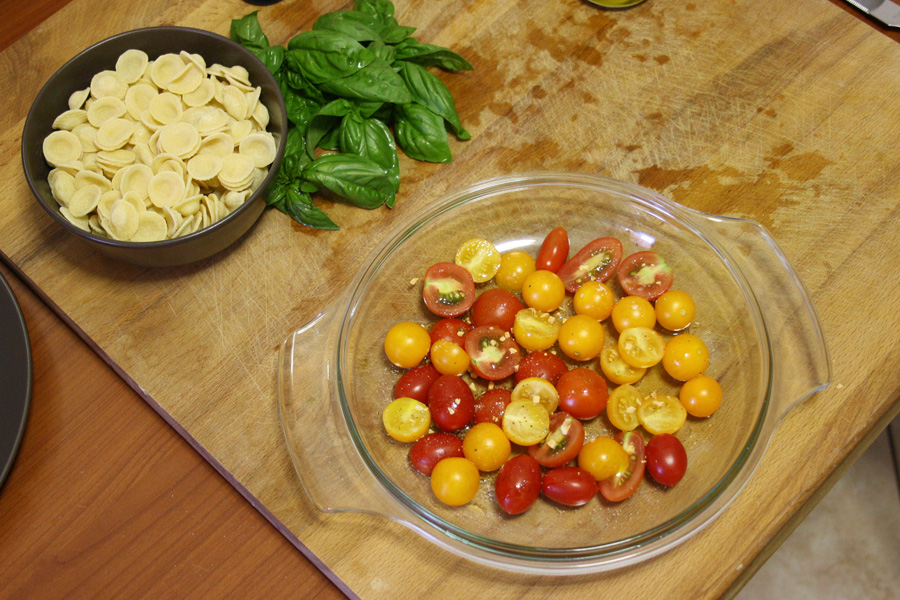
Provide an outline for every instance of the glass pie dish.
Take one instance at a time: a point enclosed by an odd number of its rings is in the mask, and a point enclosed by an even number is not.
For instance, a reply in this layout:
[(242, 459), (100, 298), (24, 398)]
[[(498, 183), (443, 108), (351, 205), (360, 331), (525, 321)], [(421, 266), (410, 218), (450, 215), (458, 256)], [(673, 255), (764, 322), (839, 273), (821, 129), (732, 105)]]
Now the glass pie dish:
[[(717, 516), (736, 497), (756, 467), (776, 426), (791, 408), (829, 383), (832, 368), (818, 318), (804, 285), (766, 230), (754, 221), (715, 216), (691, 210), (639, 186), (594, 175), (544, 172), (504, 176), (483, 181), (439, 199), (413, 220), (389, 234), (344, 292), (316, 317), (286, 337), (279, 354), (279, 403), (287, 445), (301, 483), (316, 507), (325, 512), (357, 511), (392, 518), (453, 553), (493, 567), (538, 574), (578, 574), (619, 568), (658, 555), (690, 537)], [(651, 248), (666, 258), (676, 274), (673, 287), (691, 293), (699, 309), (690, 331), (706, 342), (712, 359), (707, 374), (717, 379), (725, 392), (722, 406), (710, 419), (689, 419), (677, 435), (686, 448), (689, 463), (686, 477), (672, 489), (644, 482), (634, 495), (617, 505), (596, 500), (580, 508), (567, 508), (540, 499), (524, 514), (511, 517), (501, 511), (493, 497), (493, 477), (487, 473), (474, 500), (461, 508), (442, 505), (432, 494), (427, 478), (409, 466), (409, 445), (394, 441), (385, 433), (380, 416), (402, 371), (389, 364), (382, 349), (385, 333), (396, 321), (411, 320), (427, 325), (437, 320), (422, 303), (422, 275), (433, 263), (452, 260), (459, 245), (475, 236), (490, 239), (502, 253), (519, 248), (535, 256), (546, 233), (558, 225), (567, 229), (573, 253), (594, 238), (613, 236), (622, 240), (625, 254)], [(678, 393), (674, 381), (651, 371), (637, 385), (642, 392)], [(585, 423), (587, 437), (615, 433), (604, 415)]]

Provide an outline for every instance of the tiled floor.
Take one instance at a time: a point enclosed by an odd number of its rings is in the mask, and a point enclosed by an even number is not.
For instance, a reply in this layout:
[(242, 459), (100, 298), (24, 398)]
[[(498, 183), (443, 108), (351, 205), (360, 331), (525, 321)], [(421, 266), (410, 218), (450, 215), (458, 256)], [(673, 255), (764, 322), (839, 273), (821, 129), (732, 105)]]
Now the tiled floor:
[(900, 417), (890, 425), (891, 435), (883, 432), (870, 447), (849, 469), (740, 592), (736, 600), (767, 600), (777, 598), (791, 600), (887, 600), (900, 598), (900, 479), (895, 469), (900, 456), (893, 455), (900, 446)]

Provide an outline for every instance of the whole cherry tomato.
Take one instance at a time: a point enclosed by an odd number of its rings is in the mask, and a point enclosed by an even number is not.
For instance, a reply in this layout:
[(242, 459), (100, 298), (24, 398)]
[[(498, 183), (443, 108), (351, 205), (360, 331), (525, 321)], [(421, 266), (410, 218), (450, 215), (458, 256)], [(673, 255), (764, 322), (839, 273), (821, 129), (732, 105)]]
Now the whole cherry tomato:
[(608, 389), (605, 379), (595, 371), (585, 367), (570, 370), (560, 378), (556, 387), (559, 394), (559, 408), (579, 419), (592, 419), (604, 411), (609, 397)]
[(646, 471), (660, 484), (671, 487), (677, 484), (684, 476), (687, 466), (687, 455), (683, 445), (675, 436), (666, 433), (653, 436), (646, 445), (645, 451), (646, 461)]
[(556, 273), (566, 261), (568, 257), (569, 247), (569, 240), (567, 232), (563, 227), (557, 227), (550, 232), (543, 241), (535, 261), (535, 266), (537, 270), (546, 270)]
[(458, 431), (468, 426), (474, 417), (475, 409), (474, 395), (464, 380), (458, 376), (452, 375), (442, 375), (432, 385), (428, 393), (428, 406), (431, 412), (432, 421), (442, 430), (452, 432)]
[(394, 398), (409, 397), (427, 404), (428, 392), (431, 386), (441, 375), (433, 365), (429, 364), (426, 364), (411, 368), (403, 374), (394, 386)]
[(530, 353), (523, 358), (518, 367), (515, 373), (515, 379), (517, 383), (527, 378), (534, 377), (539, 377), (544, 379), (556, 386), (561, 376), (569, 370), (568, 366), (559, 356), (543, 351), (536, 351)]
[(470, 312), (472, 323), (475, 327), (490, 326), (497, 327), (505, 331), (511, 331), (518, 311), (525, 308), (524, 304), (512, 293), (499, 287), (482, 292), (475, 301)]
[(598, 492), (598, 485), (592, 475), (585, 470), (578, 467), (567, 466), (549, 470), (545, 473), (542, 482), (542, 492), (549, 499), (563, 505), (575, 507), (584, 505), (592, 499)]
[(409, 457), (410, 462), (415, 469), (424, 474), (430, 476), (435, 465), (444, 458), (451, 457), (464, 457), (463, 442), (458, 436), (445, 432), (432, 432), (418, 439), (410, 448)]
[(537, 461), (529, 455), (519, 455), (509, 460), (500, 470), (495, 483), (496, 498), (501, 509), (512, 516), (527, 511), (540, 495), (542, 475), (541, 468)]

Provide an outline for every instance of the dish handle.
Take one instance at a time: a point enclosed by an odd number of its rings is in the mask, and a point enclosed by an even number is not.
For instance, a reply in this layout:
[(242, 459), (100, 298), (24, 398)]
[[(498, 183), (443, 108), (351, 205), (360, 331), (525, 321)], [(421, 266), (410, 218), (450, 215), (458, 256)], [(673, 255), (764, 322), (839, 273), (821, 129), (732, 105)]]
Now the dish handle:
[(405, 521), (404, 507), (386, 493), (367, 469), (349, 435), (334, 384), (337, 377), (336, 355), (329, 350), (337, 347), (342, 303), (337, 301), (287, 337), (280, 347), (278, 363), (278, 397), (283, 429), (293, 465), (303, 487), (312, 502), (319, 510), (327, 513), (348, 512), (362, 512)]
[(769, 370), (772, 374), (770, 395), (774, 417), (770, 422), (774, 428), (791, 409), (811, 395), (827, 387), (832, 377), (832, 366), (826, 341), (816, 309), (802, 280), (766, 228), (753, 220), (723, 217), (701, 213), (713, 232), (717, 246), (729, 254), (734, 264), (738, 265), (754, 296), (765, 325), (772, 363)]

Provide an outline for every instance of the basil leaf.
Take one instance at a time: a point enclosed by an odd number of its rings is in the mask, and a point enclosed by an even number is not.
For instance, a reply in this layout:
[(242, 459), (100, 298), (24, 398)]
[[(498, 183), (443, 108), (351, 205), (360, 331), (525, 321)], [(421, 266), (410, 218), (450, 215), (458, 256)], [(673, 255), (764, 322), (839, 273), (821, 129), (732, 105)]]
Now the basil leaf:
[(383, 40), (381, 33), (382, 24), (376, 16), (366, 13), (351, 11), (337, 11), (323, 15), (313, 23), (313, 30), (325, 30), (341, 33), (359, 42), (379, 41)]
[(375, 60), (375, 55), (352, 38), (342, 33), (324, 30), (315, 30), (301, 33), (290, 40), (287, 53), (293, 60), (293, 64), (311, 83), (318, 84), (331, 80), (349, 76), (364, 68)]
[(349, 100), (338, 98), (323, 106), (314, 114), (308, 124), (306, 138), (306, 147), (308, 155), (313, 158), (317, 146), (329, 149), (335, 147), (333, 142), (323, 141), (332, 131), (340, 125), (341, 118), (351, 113), (355, 107)]
[(393, 186), (385, 169), (370, 159), (352, 154), (326, 154), (306, 165), (301, 172), (303, 178), (327, 189), (339, 196), (347, 199), (357, 206), (368, 209), (377, 208), (394, 196)]
[(367, 47), (367, 49), (374, 53), (379, 58), (390, 64), (394, 62), (396, 51), (393, 45), (389, 45), (382, 41), (372, 41)]
[(295, 190), (291, 188), (287, 190), (286, 198), (283, 207), (283, 211), (301, 224), (318, 229), (335, 230), (340, 229), (324, 212), (313, 204), (310, 195), (307, 193)]
[(450, 125), (456, 135), (461, 139), (470, 139), (471, 136), (462, 126), (457, 113), (452, 95), (440, 79), (422, 67), (414, 63), (400, 61), (399, 66), (399, 73), (411, 94), (414, 101), (424, 106), (434, 113), (444, 118)]
[[(320, 105), (317, 101), (302, 95), (293, 93), (283, 93), (288, 118), (299, 130), (306, 131), (311, 121), (320, 109)], [(298, 129), (293, 129), (290, 131), (295, 131)]]
[(395, 8), (391, 0), (354, 0), (354, 10), (363, 13), (369, 14), (384, 19), (394, 17)]
[(254, 51), (254, 53), (273, 75), (278, 74), (283, 64), (285, 53), (285, 49), (281, 46), (271, 46), (260, 51)]
[(261, 52), (269, 48), (270, 44), (259, 23), (257, 15), (258, 11), (254, 11), (240, 19), (232, 20), (230, 31), (231, 39), (237, 42), (254, 53)]
[(436, 66), (448, 71), (473, 70), (473, 66), (468, 61), (458, 54), (444, 47), (420, 43), (414, 38), (408, 38), (396, 45), (397, 52), (395, 60), (404, 60), (417, 63), (423, 66)]
[(387, 171), (395, 192), (399, 189), (400, 182), (399, 173), (399, 159), (396, 145), (393, 136), (387, 126), (379, 119), (363, 118), (356, 114), (350, 114), (344, 118), (339, 129), (340, 139), (339, 147), (341, 152), (356, 154), (371, 159)]
[(423, 106), (415, 103), (409, 103), (395, 107), (395, 129), (398, 143), (407, 155), (417, 160), (441, 163), (451, 162), (452, 158), (443, 118), (433, 113)]
[(388, 102), (398, 104), (411, 102), (412, 98), (402, 79), (391, 67), (388, 63), (380, 59), (375, 59), (365, 67), (348, 76), (320, 82), (319, 86), (323, 91), (347, 98), (355, 98), (364, 100)]

